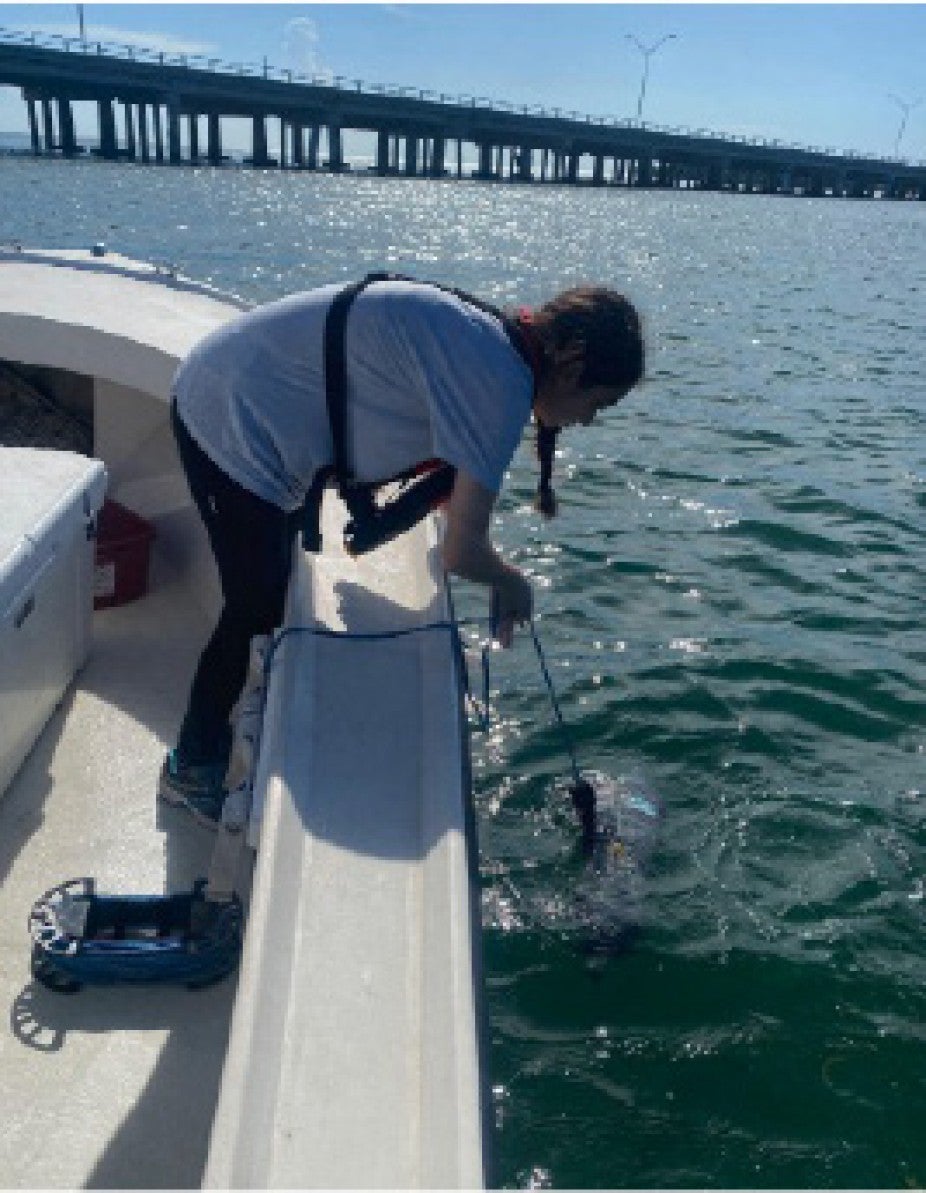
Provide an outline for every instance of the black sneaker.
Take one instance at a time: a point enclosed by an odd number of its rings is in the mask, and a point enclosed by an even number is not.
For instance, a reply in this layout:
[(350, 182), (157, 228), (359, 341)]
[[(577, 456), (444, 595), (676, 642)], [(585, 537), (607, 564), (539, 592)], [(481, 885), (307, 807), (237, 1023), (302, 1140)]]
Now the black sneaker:
[(186, 809), (197, 822), (206, 827), (217, 829), (227, 793), (223, 785), (226, 768), (224, 764), (183, 765), (178, 762), (176, 750), (171, 750), (166, 756), (159, 779), (158, 797), (169, 805)]

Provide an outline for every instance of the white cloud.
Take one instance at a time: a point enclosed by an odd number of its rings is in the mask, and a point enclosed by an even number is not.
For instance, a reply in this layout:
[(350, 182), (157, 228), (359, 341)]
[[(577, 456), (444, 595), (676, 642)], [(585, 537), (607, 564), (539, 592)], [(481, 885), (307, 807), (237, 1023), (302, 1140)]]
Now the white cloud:
[(309, 18), (300, 17), (290, 20), (284, 28), (282, 46), (285, 61), (284, 66), (302, 74), (331, 78), (332, 71), (323, 63), (320, 52), (320, 37), (317, 24)]
[(397, 4), (387, 3), (380, 6), (380, 11), (386, 15), (399, 20), (408, 22), (418, 19), (419, 14), (415, 12), (413, 7), (405, 4)]
[[(199, 42), (160, 32), (129, 30), (93, 22), (92, 17), (86, 21), (86, 39), (91, 45), (100, 42), (148, 49), (159, 53), (183, 55), (214, 55), (216, 48), (214, 43)], [(57, 36), (77, 39), (78, 35), (77, 22), (36, 24), (30, 31), (47, 36)]]

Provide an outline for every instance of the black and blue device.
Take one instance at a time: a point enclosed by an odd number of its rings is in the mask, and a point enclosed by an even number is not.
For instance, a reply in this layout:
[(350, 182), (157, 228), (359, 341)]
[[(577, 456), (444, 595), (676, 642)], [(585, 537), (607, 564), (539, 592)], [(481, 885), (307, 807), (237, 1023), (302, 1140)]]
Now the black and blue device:
[(93, 878), (74, 878), (52, 887), (34, 903), (28, 920), (32, 943), (31, 970), (35, 980), (58, 993), (74, 993), (86, 985), (105, 985), (121, 983), (153, 983), (183, 985), (193, 989), (209, 986), (236, 968), (242, 947), (244, 918), (243, 907), (237, 896), (221, 902), (206, 898), (206, 879), (197, 880), (190, 892), (171, 895), (110, 896), (98, 893)]

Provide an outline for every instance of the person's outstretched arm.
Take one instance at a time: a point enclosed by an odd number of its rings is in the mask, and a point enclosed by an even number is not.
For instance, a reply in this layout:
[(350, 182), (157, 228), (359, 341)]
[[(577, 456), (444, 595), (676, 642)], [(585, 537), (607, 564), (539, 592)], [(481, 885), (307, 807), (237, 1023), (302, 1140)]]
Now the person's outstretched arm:
[(495, 590), (497, 602), (498, 640), (505, 648), (511, 645), (514, 626), (531, 619), (533, 599), (530, 583), (519, 570), (505, 561), (490, 541), (489, 532), (496, 496), (459, 468), (446, 510), (446, 530), (443, 545), (443, 561), (446, 570), (468, 580), (489, 586)]

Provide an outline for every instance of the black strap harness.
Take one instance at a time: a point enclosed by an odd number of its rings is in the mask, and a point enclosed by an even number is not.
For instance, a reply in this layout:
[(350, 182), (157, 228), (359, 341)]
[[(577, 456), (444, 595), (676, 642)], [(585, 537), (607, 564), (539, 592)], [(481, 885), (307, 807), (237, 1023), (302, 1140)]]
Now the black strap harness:
[[(333, 300), (327, 314), (324, 333), (324, 362), (327, 408), (333, 444), (333, 463), (317, 472), (304, 502), (302, 538), (303, 549), (317, 553), (321, 548), (320, 514), (324, 490), (333, 479), (350, 515), (344, 534), (344, 547), (351, 556), (364, 554), (411, 528), (452, 493), (456, 469), (447, 462), (428, 461), (386, 480), (368, 483), (355, 479), (347, 458), (347, 372), (346, 331), (349, 309), (359, 294), (372, 283), (391, 281), (413, 282), (417, 279), (394, 273), (375, 272), (341, 290)], [(426, 283), (498, 318), (516, 351), (532, 367), (523, 332), (511, 318), (498, 309), (461, 290), (432, 283)], [(399, 483), (401, 491), (384, 498), (379, 490)]]

